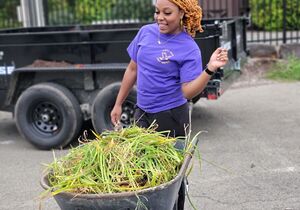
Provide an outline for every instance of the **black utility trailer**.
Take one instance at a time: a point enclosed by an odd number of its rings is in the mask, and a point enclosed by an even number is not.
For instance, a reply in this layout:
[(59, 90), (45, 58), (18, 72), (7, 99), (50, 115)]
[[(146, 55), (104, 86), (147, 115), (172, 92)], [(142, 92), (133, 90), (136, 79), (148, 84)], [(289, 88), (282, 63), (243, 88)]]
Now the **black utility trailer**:
[[(55, 27), (43, 27), (0, 30), (0, 110), (13, 112), (18, 129), (22, 136), (39, 148), (48, 149), (66, 146), (70, 141), (77, 138), (82, 127), (83, 121), (92, 120), (93, 129), (100, 132), (106, 129), (113, 129), (110, 120), (110, 112), (115, 101), (121, 81), (129, 60), (126, 49), (142, 24), (127, 24), (85, 25), (78, 25)], [(194, 104), (202, 97), (210, 99), (217, 99), (227, 86), (227, 82), (236, 75), (240, 73), (240, 65), (246, 56), (246, 35), (245, 31), (247, 20), (243, 18), (224, 20), (203, 20), (204, 32), (196, 35), (195, 39), (202, 51), (203, 63), (205, 65), (216, 48), (222, 45), (229, 49), (230, 63), (223, 69), (219, 69), (202, 93), (193, 99)], [(124, 127), (132, 123), (136, 96), (134, 89), (128, 97), (123, 106), (121, 122)]]

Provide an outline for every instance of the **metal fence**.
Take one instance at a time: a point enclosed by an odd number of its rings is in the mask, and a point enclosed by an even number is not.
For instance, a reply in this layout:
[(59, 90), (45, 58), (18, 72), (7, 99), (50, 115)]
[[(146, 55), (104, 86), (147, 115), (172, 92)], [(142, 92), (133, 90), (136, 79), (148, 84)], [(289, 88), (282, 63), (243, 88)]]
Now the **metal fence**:
[(251, 9), (250, 18), (250, 22), (248, 30), (248, 42), (260, 42), (273, 44), (290, 43), (300, 43), (300, 0), (251, 0), (249, 6)]
[[(251, 43), (268, 43), (272, 44), (291, 43), (300, 43), (300, 0), (198, 0), (203, 10), (203, 18), (222, 18), (238, 16), (245, 16), (249, 17), (249, 23), (247, 35), (247, 41)], [(76, 24), (118, 23), (127, 22), (145, 22), (153, 20), (154, 5), (155, 0), (38, 0), (38, 1), (43, 3), (43, 23), (50, 26)], [(28, 2), (34, 4), (37, 0), (6, 0), (0, 0), (0, 28), (6, 28), (26, 26), (25, 22), (21, 23), (19, 20), (17, 11), (26, 11), (18, 6), (23, 2)]]
[(23, 23), (19, 22), (17, 12), (17, 7), (20, 3), (20, 0), (0, 0), (0, 28), (13, 28), (22, 26), (22, 24)]
[(110, 22), (114, 23), (129, 22), (138, 22), (149, 21), (153, 19), (154, 9), (152, 0), (86, 0), (49, 0), (44, 3), (46, 13), (46, 25), (55, 25), (78, 24), (86, 24), (105, 23)]

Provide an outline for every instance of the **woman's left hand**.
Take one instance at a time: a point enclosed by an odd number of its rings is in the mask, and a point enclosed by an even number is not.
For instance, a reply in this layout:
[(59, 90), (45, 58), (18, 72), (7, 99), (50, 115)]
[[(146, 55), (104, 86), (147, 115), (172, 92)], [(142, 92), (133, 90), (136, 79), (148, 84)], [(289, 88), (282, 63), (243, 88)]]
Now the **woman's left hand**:
[(210, 58), (210, 60), (208, 64), (207, 65), (208, 69), (212, 71), (216, 71), (219, 68), (225, 66), (228, 60), (228, 51), (224, 48), (217, 48), (213, 53)]

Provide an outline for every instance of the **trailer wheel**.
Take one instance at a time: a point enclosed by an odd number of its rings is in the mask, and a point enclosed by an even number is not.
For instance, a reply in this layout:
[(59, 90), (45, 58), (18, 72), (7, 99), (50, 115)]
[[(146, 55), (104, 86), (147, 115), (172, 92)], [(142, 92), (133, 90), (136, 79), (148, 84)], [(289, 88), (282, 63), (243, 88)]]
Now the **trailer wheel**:
[[(114, 128), (110, 118), (110, 113), (112, 110), (120, 88), (121, 83), (113, 83), (102, 89), (97, 95), (94, 100), (92, 107), (92, 123), (95, 130), (99, 133), (105, 130), (111, 130)], [(134, 119), (134, 115), (136, 100), (136, 92), (135, 87), (130, 93), (124, 102), (122, 106), (122, 113), (120, 122), (122, 127), (127, 127), (133, 123)]]
[(53, 148), (64, 147), (76, 137), (80, 131), (83, 119), (79, 103), (73, 94), (69, 90), (62, 86), (54, 83), (42, 83), (30, 87), (22, 93), (17, 102), (15, 108), (15, 119), (17, 127), (22, 136), (38, 148), (43, 149), (49, 149)]

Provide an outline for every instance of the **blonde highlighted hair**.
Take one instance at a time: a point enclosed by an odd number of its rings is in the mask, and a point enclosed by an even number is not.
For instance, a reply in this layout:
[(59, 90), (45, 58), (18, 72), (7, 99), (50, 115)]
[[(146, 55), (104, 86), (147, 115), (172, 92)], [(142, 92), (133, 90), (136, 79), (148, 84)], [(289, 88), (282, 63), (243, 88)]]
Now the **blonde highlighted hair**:
[(202, 13), (202, 9), (199, 5), (198, 0), (168, 0), (171, 2), (177, 5), (180, 9), (184, 11), (184, 15), (182, 20), (183, 22), (183, 26), (189, 34), (194, 38), (197, 31), (202, 32), (203, 32), (202, 25), (201, 27)]

